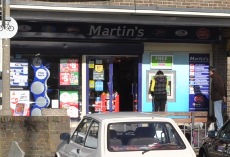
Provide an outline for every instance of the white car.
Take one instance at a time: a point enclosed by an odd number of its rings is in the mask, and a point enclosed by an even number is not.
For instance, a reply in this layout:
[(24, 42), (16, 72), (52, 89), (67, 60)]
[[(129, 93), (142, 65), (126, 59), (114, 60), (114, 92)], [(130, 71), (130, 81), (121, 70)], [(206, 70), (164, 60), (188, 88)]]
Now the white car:
[(135, 112), (114, 112), (110, 113), (95, 113), (84, 116), (71, 137), (69, 133), (61, 133), (60, 138), (62, 141), (57, 150), (56, 157), (170, 157), (168, 156), (177, 157), (196, 157), (195, 152), (178, 126), (171, 118), (162, 117), (153, 113)]

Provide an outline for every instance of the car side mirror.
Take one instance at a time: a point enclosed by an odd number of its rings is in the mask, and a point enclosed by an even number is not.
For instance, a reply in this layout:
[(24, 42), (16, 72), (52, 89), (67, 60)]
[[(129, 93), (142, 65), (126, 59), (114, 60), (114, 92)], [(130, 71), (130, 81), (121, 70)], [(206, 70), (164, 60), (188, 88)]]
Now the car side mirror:
[(208, 133), (208, 137), (213, 138), (217, 137), (216, 136), (216, 131), (212, 130), (213, 131), (208, 131), (207, 135)]
[(70, 140), (70, 134), (68, 133), (61, 133), (60, 135), (60, 139), (63, 140)]

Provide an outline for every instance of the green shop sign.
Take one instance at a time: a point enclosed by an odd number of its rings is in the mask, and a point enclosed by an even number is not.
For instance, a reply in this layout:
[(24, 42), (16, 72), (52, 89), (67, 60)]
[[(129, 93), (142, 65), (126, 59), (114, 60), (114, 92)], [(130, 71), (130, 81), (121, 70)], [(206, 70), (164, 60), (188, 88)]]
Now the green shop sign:
[(172, 69), (173, 61), (173, 56), (171, 55), (151, 55), (151, 69)]

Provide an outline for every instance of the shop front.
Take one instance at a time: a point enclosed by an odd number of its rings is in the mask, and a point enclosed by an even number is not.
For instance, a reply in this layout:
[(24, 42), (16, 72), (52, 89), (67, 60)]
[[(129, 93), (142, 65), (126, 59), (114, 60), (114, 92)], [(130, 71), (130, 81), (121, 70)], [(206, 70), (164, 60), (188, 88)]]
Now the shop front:
[[(87, 113), (102, 112), (141, 111), (152, 111), (149, 107), (151, 97), (147, 96), (148, 80), (153, 74), (154, 70), (163, 68), (166, 73), (170, 76), (171, 84), (168, 98), (174, 104), (180, 103), (176, 97), (181, 94), (177, 88), (178, 84), (178, 78), (181, 71), (181, 67), (189, 67), (190, 62), (183, 62), (183, 56), (188, 58), (189, 54), (195, 52), (200, 54), (207, 53), (211, 55), (213, 51), (199, 51), (199, 46), (217, 44), (223, 42), (221, 38), (222, 29), (215, 27), (185, 26), (171, 25), (151, 25), (127, 23), (92, 22), (67, 21), (59, 20), (61, 21), (37, 19), (32, 20), (15, 17), (18, 23), (19, 30), (15, 37), (11, 39), (11, 61), (21, 68), (25, 71), (18, 75), (17, 70), (12, 70), (12, 77), (11, 91), (29, 91), (26, 102), (20, 101), (26, 104), (31, 116), (40, 115), (43, 108), (68, 108), (68, 113), (71, 117), (76, 118)], [(152, 66), (153, 60), (150, 59), (153, 55), (163, 57), (165, 56), (173, 58), (170, 68), (163, 66), (158, 67)], [(190, 42), (190, 49), (179, 53), (178, 48), (186, 46)], [(12, 105), (13, 111), (17, 105)], [(189, 72), (184, 75), (189, 77)], [(193, 48), (192, 44), (198, 47)]]

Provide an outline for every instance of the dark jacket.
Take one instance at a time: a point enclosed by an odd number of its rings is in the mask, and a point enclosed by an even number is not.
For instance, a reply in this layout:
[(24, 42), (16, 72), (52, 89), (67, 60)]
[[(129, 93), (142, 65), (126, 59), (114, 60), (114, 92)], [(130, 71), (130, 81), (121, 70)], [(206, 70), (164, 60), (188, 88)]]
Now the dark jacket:
[(158, 75), (154, 77), (155, 81), (154, 93), (155, 95), (158, 94), (167, 94), (166, 88), (167, 80), (167, 79), (165, 75)]
[(211, 85), (211, 100), (214, 101), (223, 100), (223, 96), (226, 96), (226, 91), (224, 85), (224, 84), (221, 78), (218, 74), (214, 73), (211, 76), (212, 80)]

